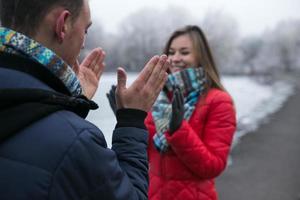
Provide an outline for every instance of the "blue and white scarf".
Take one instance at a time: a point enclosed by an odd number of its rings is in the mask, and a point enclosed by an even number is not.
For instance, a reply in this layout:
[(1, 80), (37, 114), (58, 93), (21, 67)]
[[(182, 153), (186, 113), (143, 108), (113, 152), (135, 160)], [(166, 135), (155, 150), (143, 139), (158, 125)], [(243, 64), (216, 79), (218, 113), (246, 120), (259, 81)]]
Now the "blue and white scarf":
[(170, 74), (166, 83), (163, 91), (159, 95), (157, 99), (152, 108), (152, 113), (157, 133), (153, 136), (154, 147), (155, 146), (159, 152), (163, 153), (167, 151), (169, 146), (165, 136), (165, 132), (169, 129), (169, 125), (172, 113), (172, 105), (171, 101), (168, 97), (168, 94), (172, 93), (174, 86), (179, 87), (184, 97), (184, 119), (189, 120), (195, 108), (195, 104), (196, 104), (199, 98), (205, 89), (206, 78), (205, 77), (205, 73), (202, 67), (196, 68), (188, 68), (184, 70)]
[(53, 73), (57, 77), (61, 80), (68, 89), (72, 95), (77, 96), (82, 94), (82, 89), (79, 81), (75, 73), (69, 65), (65, 63), (62, 59), (49, 49), (28, 37), (22, 34), (7, 28), (0, 27), (0, 51), (12, 54), (20, 55), (33, 60), (41, 64)]

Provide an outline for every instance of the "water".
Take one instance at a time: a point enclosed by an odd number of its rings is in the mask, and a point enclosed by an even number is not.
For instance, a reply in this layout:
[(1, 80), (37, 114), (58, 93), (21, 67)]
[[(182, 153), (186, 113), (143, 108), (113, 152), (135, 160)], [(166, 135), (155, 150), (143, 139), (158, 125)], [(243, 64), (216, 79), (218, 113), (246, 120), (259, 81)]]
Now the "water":
[[(260, 124), (269, 121), (267, 116), (276, 111), (283, 105), (285, 101), (293, 92), (293, 88), (290, 84), (283, 82), (278, 82), (273, 85), (263, 85), (258, 83), (254, 80), (244, 76), (242, 77), (230, 77), (223, 77), (222, 81), (228, 91), (231, 95), (234, 101), (237, 114), (238, 124), (238, 129), (234, 138), (233, 146), (237, 144), (240, 138), (244, 135), (258, 128)], [(96, 94), (95, 93), (94, 101), (98, 103), (100, 109), (90, 112), (87, 119), (93, 123), (101, 129), (109, 146), (111, 146), (112, 133), (116, 123), (115, 117), (109, 105), (109, 103), (106, 97), (106, 93), (110, 90), (111, 85), (117, 83), (117, 79), (116, 74), (109, 73), (102, 75), (99, 87)], [(128, 82), (127, 86), (130, 85), (137, 75), (138, 74), (133, 73), (128, 75)]]

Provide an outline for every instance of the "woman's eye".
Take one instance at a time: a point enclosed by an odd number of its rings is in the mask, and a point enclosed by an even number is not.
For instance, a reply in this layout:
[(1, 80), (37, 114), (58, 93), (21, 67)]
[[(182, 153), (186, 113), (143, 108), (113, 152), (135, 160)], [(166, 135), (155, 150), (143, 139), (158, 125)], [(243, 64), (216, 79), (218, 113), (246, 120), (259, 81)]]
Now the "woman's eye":
[(170, 51), (169, 50), (168, 55), (174, 55), (176, 53), (172, 51)]
[(191, 53), (187, 51), (186, 51), (185, 52), (181, 52), (182, 55), (187, 55)]

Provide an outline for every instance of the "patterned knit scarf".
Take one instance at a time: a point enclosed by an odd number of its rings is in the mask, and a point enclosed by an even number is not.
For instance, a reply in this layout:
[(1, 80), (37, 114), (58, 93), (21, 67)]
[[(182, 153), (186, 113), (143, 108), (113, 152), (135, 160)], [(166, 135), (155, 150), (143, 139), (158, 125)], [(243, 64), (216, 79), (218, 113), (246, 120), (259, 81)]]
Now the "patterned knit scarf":
[(153, 137), (154, 146), (156, 147), (158, 151), (162, 153), (166, 152), (169, 146), (165, 137), (164, 132), (168, 131), (172, 112), (172, 105), (171, 101), (166, 94), (172, 93), (174, 86), (179, 87), (184, 97), (184, 119), (189, 120), (195, 108), (195, 104), (196, 104), (200, 96), (204, 92), (206, 80), (204, 71), (202, 67), (198, 68), (189, 68), (169, 75), (163, 91), (159, 95), (155, 103), (154, 102), (152, 113), (157, 133)]
[(28, 58), (41, 64), (50, 71), (63, 82), (68, 89), (72, 95), (77, 96), (82, 94), (82, 89), (76, 75), (69, 65), (66, 64), (61, 58), (57, 56), (54, 52), (35, 41), (22, 34), (7, 28), (0, 27), (0, 52), (4, 52), (19, 55)]

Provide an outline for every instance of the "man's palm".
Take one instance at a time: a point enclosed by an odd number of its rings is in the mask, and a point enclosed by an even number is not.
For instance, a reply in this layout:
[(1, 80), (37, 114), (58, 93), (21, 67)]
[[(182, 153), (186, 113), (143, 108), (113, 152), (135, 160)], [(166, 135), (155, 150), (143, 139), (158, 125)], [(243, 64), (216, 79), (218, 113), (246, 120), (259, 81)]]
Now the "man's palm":
[(96, 48), (89, 54), (87, 56), (79, 66), (79, 63), (75, 63), (74, 70), (78, 77), (80, 81), (80, 83), (83, 89), (84, 94), (87, 98), (91, 99), (95, 94), (97, 90), (99, 83), (100, 78), (103, 72), (105, 65), (104, 60), (105, 56), (105, 52), (101, 49), (100, 48)]

